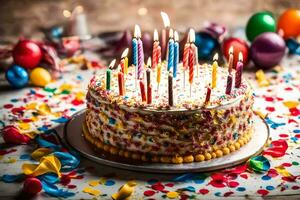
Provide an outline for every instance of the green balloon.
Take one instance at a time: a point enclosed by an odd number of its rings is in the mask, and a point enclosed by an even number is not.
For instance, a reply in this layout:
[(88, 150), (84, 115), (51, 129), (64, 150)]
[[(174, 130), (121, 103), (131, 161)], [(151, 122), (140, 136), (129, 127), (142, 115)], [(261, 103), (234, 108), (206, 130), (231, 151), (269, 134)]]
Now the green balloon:
[(275, 32), (276, 30), (276, 22), (271, 12), (258, 12), (251, 16), (251, 17), (248, 21), (246, 27), (246, 35), (248, 39), (248, 40), (252, 42), (256, 37), (262, 33), (267, 32)]

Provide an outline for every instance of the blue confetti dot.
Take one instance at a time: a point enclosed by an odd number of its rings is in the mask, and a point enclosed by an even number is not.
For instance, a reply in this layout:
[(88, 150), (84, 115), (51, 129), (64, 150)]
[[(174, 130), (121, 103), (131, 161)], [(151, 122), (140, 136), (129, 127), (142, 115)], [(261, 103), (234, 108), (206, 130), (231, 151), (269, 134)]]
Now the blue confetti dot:
[(74, 108), (70, 108), (70, 111), (76, 111), (76, 109)]
[(41, 132), (49, 130), (48, 129), (48, 127), (44, 125), (44, 126), (38, 128), (38, 131), (42, 131)]
[(213, 195), (218, 196), (220, 197), (221, 196), (221, 192), (217, 192)]
[(261, 179), (264, 180), (270, 180), (272, 178), (270, 176), (264, 175), (264, 177), (263, 175)]
[(292, 137), (290, 138), (293, 142), (297, 142), (298, 140), (298, 138), (296, 137)]
[(235, 190), (242, 192), (246, 190), (247, 189), (243, 187), (239, 187)]
[(195, 192), (195, 188), (193, 186), (189, 186), (182, 189), (185, 191)]
[(205, 180), (206, 179), (198, 179), (193, 181), (197, 184), (202, 184)]
[(115, 181), (111, 180), (107, 180), (105, 183), (106, 186), (111, 186), (115, 184)]
[(31, 160), (31, 158), (30, 154), (22, 154), (22, 156), (21, 154), (19, 158), (22, 160)]
[(116, 121), (114, 118), (109, 118), (109, 124), (114, 125), (115, 125)]
[(300, 133), (300, 130), (298, 129), (297, 129), (292, 132), (296, 133)]
[(61, 118), (50, 120), (57, 123), (64, 123), (68, 121), (68, 118), (62, 117)]
[(12, 99), (9, 101), (14, 102), (18, 102), (20, 100), (16, 99)]
[(276, 188), (272, 186), (267, 186), (266, 189), (269, 190), (274, 190)]

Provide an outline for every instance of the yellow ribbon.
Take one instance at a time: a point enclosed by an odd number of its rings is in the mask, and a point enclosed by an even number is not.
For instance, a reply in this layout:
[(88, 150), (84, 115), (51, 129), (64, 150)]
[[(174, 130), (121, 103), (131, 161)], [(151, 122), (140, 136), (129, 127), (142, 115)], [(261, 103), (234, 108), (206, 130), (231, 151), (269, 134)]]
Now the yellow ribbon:
[(131, 181), (127, 182), (127, 183), (120, 187), (118, 192), (113, 194), (111, 197), (115, 200), (124, 200), (131, 196), (131, 195), (134, 191), (134, 187), (136, 186), (136, 182), (132, 181)]
[(61, 165), (60, 161), (56, 157), (52, 155), (47, 155), (49, 156), (45, 156), (40, 159), (40, 164), (23, 164), (22, 169), (24, 174), (26, 175), (37, 176), (50, 172), (56, 173), (59, 177), (61, 177), (60, 168), (61, 170)]
[(51, 153), (52, 151), (51, 149), (45, 148), (39, 148), (35, 150), (31, 155), (32, 158), (38, 161), (43, 157)]

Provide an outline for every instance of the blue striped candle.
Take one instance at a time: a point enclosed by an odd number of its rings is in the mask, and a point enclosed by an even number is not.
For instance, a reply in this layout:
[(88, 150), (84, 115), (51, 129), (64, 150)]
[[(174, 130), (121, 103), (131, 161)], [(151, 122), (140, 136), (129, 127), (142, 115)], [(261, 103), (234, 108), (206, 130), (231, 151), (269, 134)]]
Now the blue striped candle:
[(173, 65), (174, 61), (174, 41), (171, 37), (168, 44), (168, 68), (167, 66), (168, 71), (170, 71), (174, 64)]
[(132, 41), (132, 49), (133, 55), (132, 64), (136, 66), (138, 66), (138, 42), (136, 38), (133, 38)]
[(178, 42), (175, 42), (174, 45), (174, 61), (173, 72), (173, 76), (175, 79), (177, 75), (177, 71), (179, 59), (179, 46)]

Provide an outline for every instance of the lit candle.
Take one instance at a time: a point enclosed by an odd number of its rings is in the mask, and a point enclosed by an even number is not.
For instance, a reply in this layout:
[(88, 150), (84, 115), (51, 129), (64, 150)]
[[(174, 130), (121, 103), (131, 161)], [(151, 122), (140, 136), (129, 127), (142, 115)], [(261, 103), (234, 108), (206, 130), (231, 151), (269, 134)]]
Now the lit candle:
[(207, 87), (206, 97), (205, 100), (205, 104), (204, 102), (205, 105), (209, 104), (211, 95), (211, 90), (210, 83)]
[(159, 44), (159, 42), (158, 33), (156, 29), (154, 31), (154, 38), (153, 36), (154, 40), (153, 44), (152, 59), (152, 68), (155, 68), (160, 61), (161, 57), (161, 48)]
[(110, 62), (112, 63), (110, 63), (108, 68), (106, 72), (106, 90), (110, 90), (111, 88), (111, 81), (112, 73), (111, 69), (114, 67), (116, 60), (117, 59), (115, 59)]
[(151, 104), (152, 102), (152, 92), (151, 77), (151, 69), (150, 71), (151, 65), (151, 60), (149, 56), (147, 63), (147, 67), (148, 67), (146, 71), (147, 89), (147, 104)]
[(121, 56), (121, 60), (120, 63), (123, 74), (124, 72), (127, 76), (128, 72), (128, 59), (127, 54), (128, 56), (128, 50), (130, 49), (126, 48), (123, 52)]
[(212, 71), (212, 89), (214, 89), (216, 87), (217, 77), (218, 59), (218, 53), (216, 53), (213, 58)]
[(174, 60), (174, 46), (173, 31), (174, 30), (170, 29), (169, 34), (168, 52), (168, 66), (167, 68), (169, 72), (173, 66)]
[(132, 59), (132, 63), (134, 66), (138, 66), (138, 43), (137, 38), (139, 33), (139, 29), (138, 25), (135, 25), (134, 36), (134, 38), (132, 40), (132, 50), (133, 54)]
[(229, 49), (229, 55), (228, 66), (228, 70), (229, 74), (231, 74), (233, 66), (233, 56), (234, 58), (233, 51), (233, 47), (232, 45)]
[(194, 54), (193, 49), (189, 48), (189, 75), (190, 91), (190, 97), (192, 92), (192, 87), (194, 76)]
[(193, 49), (194, 55), (194, 65), (196, 65), (197, 73), (196, 71), (197, 76), (199, 75), (198, 62), (198, 49), (196, 45), (195, 44), (195, 33), (194, 29), (190, 29), (189, 39), (190, 41), (191, 48)]
[(232, 87), (232, 76), (230, 73), (227, 78), (227, 82), (226, 89), (225, 93), (228, 95), (232, 94), (231, 93)]
[(162, 55), (162, 59), (165, 59), (167, 56), (167, 39), (169, 35), (170, 24), (170, 20), (168, 15), (164, 12), (161, 12), (161, 16), (163, 20), (164, 25), (164, 29), (162, 31), (162, 40), (161, 45)]
[(126, 95), (125, 94), (124, 79), (124, 75), (123, 72), (118, 72), (118, 79), (119, 93), (120, 96)]
[(139, 83), (140, 85), (140, 89), (142, 102), (146, 102), (146, 97), (145, 86), (143, 80), (140, 80)]
[(157, 82), (157, 91), (159, 94), (159, 87), (161, 79), (161, 64), (160, 62), (157, 66), (157, 74), (156, 78)]
[(137, 26), (138, 28), (138, 34), (139, 32), (138, 39), (138, 79), (142, 78), (144, 65), (144, 56), (143, 43), (141, 39), (141, 32), (139, 26)]
[(235, 88), (239, 88), (241, 85), (242, 78), (243, 66), (243, 56), (241, 52), (239, 52), (239, 59), (237, 63), (235, 77)]
[(173, 79), (172, 74), (173, 73), (169, 72), (168, 79), (168, 100), (169, 106), (173, 106), (174, 105), (173, 92)]
[(174, 56), (173, 71), (173, 76), (175, 79), (177, 75), (177, 71), (179, 59), (179, 42), (178, 44), (179, 37), (177, 31), (175, 31), (174, 34)]
[(190, 36), (190, 32), (187, 39), (187, 42), (184, 47), (183, 58), (183, 89), (185, 89), (186, 77), (185, 79), (186, 75), (186, 70), (188, 69), (189, 65), (189, 56), (190, 42), (189, 40)]

